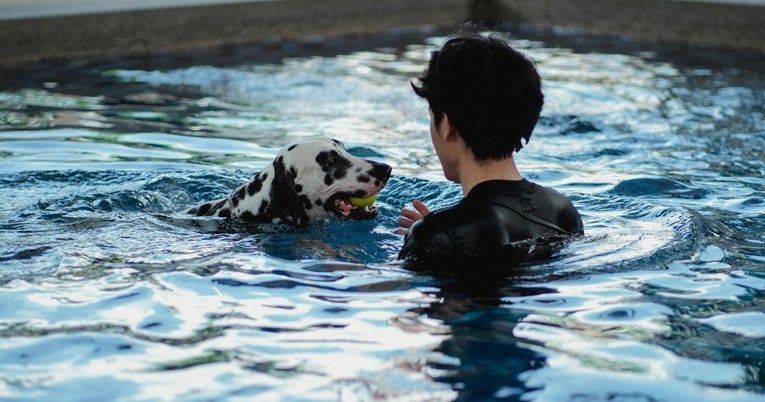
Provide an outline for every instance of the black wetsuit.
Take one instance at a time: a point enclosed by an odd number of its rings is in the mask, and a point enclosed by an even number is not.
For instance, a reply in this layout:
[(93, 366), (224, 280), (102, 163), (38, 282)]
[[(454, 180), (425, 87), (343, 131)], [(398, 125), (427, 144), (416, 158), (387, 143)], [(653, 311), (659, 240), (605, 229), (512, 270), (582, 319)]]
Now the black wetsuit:
[(441, 267), (432, 264), (475, 262), (498, 262), (513, 263), (512, 259), (519, 259), (528, 254), (531, 242), (543, 238), (566, 238), (583, 233), (583, 225), (580, 215), (569, 199), (556, 191), (524, 180), (516, 181), (494, 180), (480, 183), (474, 187), (464, 199), (454, 206), (433, 212), (411, 227), (399, 255), (409, 266), (426, 264), (426, 268), (436, 270)]

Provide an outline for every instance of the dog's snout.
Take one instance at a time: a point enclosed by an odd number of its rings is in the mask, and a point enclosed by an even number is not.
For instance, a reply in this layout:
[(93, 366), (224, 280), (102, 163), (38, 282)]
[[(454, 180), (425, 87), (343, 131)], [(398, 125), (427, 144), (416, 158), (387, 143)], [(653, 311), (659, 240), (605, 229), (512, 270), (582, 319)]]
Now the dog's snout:
[(392, 168), (391, 166), (382, 163), (372, 162), (373, 165), (372, 174), (374, 177), (382, 181), (387, 182), (391, 176)]

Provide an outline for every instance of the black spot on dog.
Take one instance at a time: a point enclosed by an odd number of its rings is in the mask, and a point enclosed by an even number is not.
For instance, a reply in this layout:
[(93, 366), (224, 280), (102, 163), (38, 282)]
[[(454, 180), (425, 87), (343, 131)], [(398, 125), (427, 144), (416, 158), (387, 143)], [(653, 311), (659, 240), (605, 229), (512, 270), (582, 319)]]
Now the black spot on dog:
[(306, 226), (308, 222), (308, 217), (305, 210), (303, 202), (296, 192), (294, 179), (298, 172), (293, 168), (287, 169), (283, 157), (279, 156), (273, 163), (275, 177), (272, 181), (269, 196), (269, 203), (267, 207), (267, 216), (274, 218), (280, 218), (282, 221), (292, 223), (300, 227)]
[(198, 209), (197, 208), (193, 208), (188, 211), (188, 214), (193, 215), (197, 215), (198, 211)]
[(344, 178), (347, 174), (348, 170), (352, 167), (352, 163), (335, 150), (325, 151), (319, 153), (316, 157), (316, 161), (324, 172), (326, 173), (324, 180), (325, 185), (331, 185), (336, 180)]
[[(248, 184), (247, 189), (247, 193), (249, 196), (253, 196), (259, 192), (261, 191), (263, 183), (264, 178), (262, 178), (259, 175), (252, 179), (252, 181)], [(264, 177), (267, 175), (263, 174)]]
[(236, 194), (236, 198), (240, 199), (238, 200), (243, 200), (245, 197), (247, 193), (247, 190), (245, 186), (242, 186), (238, 191)]
[(226, 199), (224, 199), (220, 201), (213, 206), (210, 212), (213, 213), (221, 208), (225, 205)]
[(356, 179), (358, 182), (363, 183), (367, 183), (371, 181), (371, 178), (367, 175), (358, 175)]
[(268, 209), (268, 201), (264, 200), (262, 200), (260, 207), (259, 205), (258, 214), (260, 216), (265, 216), (266, 213)]
[(296, 147), (297, 149), (298, 144), (294, 144), (290, 146), (287, 150), (287, 151), (291, 151), (295, 149)]
[(310, 210), (312, 207), (313, 206), (308, 196), (306, 195), (300, 195), (300, 197), (299, 198), (303, 205), (303, 208), (306, 210)]
[(231, 213), (230, 209), (226, 208), (224, 209), (223, 209), (218, 212), (218, 216), (221, 217), (225, 218), (229, 218), (231, 217)]
[(297, 185), (296, 183), (295, 188), (296, 193), (301, 193), (303, 189), (302, 185), (298, 184)]
[(359, 167), (355, 169), (355, 172), (358, 173), (362, 172), (363, 169), (360, 167)]
[(247, 211), (242, 212), (239, 216), (242, 220), (250, 222), (254, 222), (256, 220), (256, 216), (252, 213), (250, 211), (246, 210)]
[(389, 180), (392, 170), (391, 166), (385, 164), (372, 161), (367, 161), (372, 164), (373, 168), (365, 172), (370, 176), (380, 180), (381, 181), (386, 182)]
[(252, 223), (265, 223), (270, 222), (270, 217), (264, 214), (267, 207), (268, 203), (264, 200), (261, 205), (260, 211), (256, 214), (249, 210), (246, 210), (238, 214), (239, 218), (245, 221)]
[(198, 210), (190, 211), (190, 213), (193, 213), (198, 216), (208, 216), (213, 215), (221, 208), (222, 208), (226, 201), (226, 199), (221, 200), (216, 203), (209, 202), (202, 205), (198, 207)]
[(318, 206), (322, 205), (323, 201), (320, 199), (316, 199), (314, 203)]
[(232, 197), (231, 196), (230, 201), (233, 207), (237, 207), (240, 201), (241, 200), (237, 197)]
[(211, 203), (207, 203), (200, 206), (198, 212), (197, 210), (197, 215), (206, 215), (210, 210), (212, 206), (212, 204)]

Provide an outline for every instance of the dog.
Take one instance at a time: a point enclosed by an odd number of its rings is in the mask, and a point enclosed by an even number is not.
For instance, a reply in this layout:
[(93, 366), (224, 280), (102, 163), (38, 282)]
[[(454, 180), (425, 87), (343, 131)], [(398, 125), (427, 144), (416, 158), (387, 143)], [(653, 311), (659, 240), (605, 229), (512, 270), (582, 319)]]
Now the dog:
[(309, 221), (335, 217), (357, 220), (373, 219), (379, 214), (375, 206), (358, 207), (351, 204), (348, 197), (364, 198), (378, 193), (384, 188), (390, 178), (392, 169), (389, 165), (353, 156), (347, 152), (343, 143), (333, 139), (323, 138), (294, 142), (281, 148), (273, 162), (225, 198), (208, 202), (184, 211), (184, 213), (199, 216), (213, 216), (225, 218), (237, 218), (254, 223), (286, 223), (305, 229)]

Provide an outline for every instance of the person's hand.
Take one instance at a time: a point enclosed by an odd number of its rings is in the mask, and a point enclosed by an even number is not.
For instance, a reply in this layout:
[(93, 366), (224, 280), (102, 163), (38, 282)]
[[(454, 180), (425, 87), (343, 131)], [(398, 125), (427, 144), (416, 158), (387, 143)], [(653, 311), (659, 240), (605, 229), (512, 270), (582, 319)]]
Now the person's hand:
[(408, 233), (410, 227), (417, 221), (421, 220), (431, 212), (427, 206), (418, 200), (414, 200), (412, 204), (415, 210), (405, 208), (401, 210), (401, 216), (399, 220), (400, 227), (394, 233), (405, 235)]

